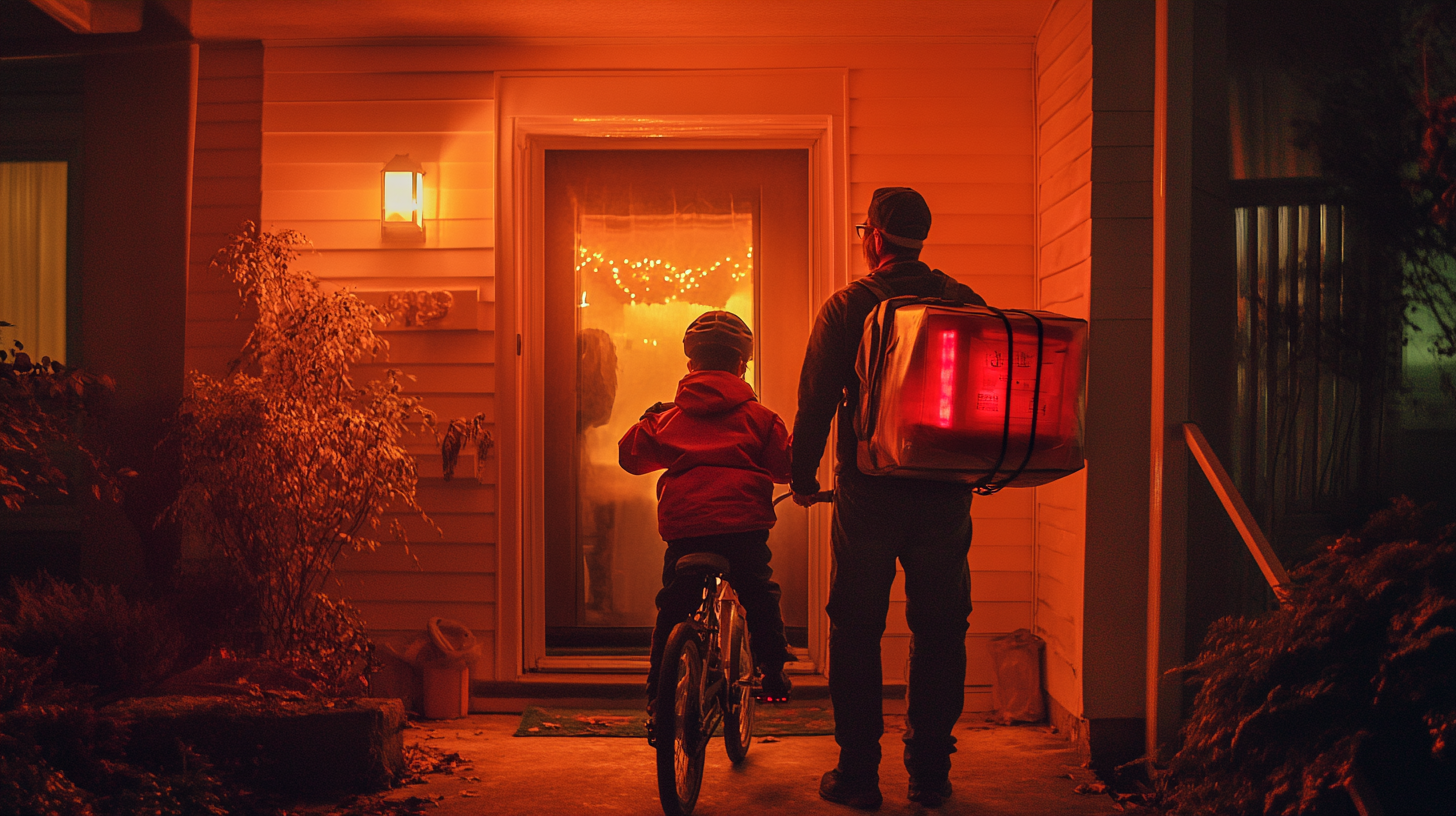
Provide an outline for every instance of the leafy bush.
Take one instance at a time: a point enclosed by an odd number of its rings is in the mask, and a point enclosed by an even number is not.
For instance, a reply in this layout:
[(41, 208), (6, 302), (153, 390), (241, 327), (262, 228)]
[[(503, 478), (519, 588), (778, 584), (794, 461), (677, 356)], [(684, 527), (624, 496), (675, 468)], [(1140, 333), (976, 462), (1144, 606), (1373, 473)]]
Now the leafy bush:
[[(404, 447), (405, 435), (428, 418), (417, 399), (403, 395), (399, 374), (391, 369), (383, 378), (357, 387), (349, 377), (349, 364), (381, 355), (388, 346), (373, 330), (388, 317), (348, 292), (327, 292), (309, 274), (289, 268), (306, 242), (296, 231), (266, 232), (251, 223), (214, 257), (213, 265), (236, 282), (245, 301), (257, 308), (257, 321), (232, 372), (221, 380), (193, 371), (169, 436), (180, 456), (183, 485), (168, 513), (189, 534), (206, 543), (246, 591), (251, 621), (239, 623), (257, 653), (315, 669), (321, 677), (339, 679), (340, 666), (365, 648), (358, 614), (321, 594), (341, 552), (375, 549), (387, 509), (418, 511), (416, 462)], [(404, 531), (396, 522), (393, 533), (402, 540)]]
[(126, 724), (87, 706), (29, 706), (0, 716), (0, 813), (99, 816), (114, 814), (130, 816), (225, 816), (236, 811), (231, 802), (233, 795), (215, 778), (208, 763), (182, 744), (169, 756), (143, 764), (129, 760), (126, 754)]
[(1389, 813), (1449, 813), (1456, 798), (1456, 525), (1440, 526), (1407, 499), (1373, 516), (1359, 533), (1340, 537), (1292, 576), (1296, 585), (1289, 602), (1262, 619), (1227, 618), (1212, 626), (1200, 657), (1186, 669), (1202, 681), (1181, 749), (1166, 780), (1165, 801), (1178, 814), (1302, 814), (1354, 812), (1344, 786), (1358, 772), (1368, 780)]
[(51, 678), (56, 664), (53, 659), (45, 658), (26, 657), (5, 646), (0, 646), (0, 714), (33, 703), (63, 702), (70, 697), (69, 691)]
[[(0, 507), (14, 511), (32, 499), (55, 500), (68, 494), (72, 485), (57, 454), (57, 448), (74, 451), (91, 479), (96, 497), (117, 498), (115, 483), (98, 455), (81, 438), (102, 411), (114, 385), (110, 377), (93, 375), (44, 356), (36, 363), (17, 340), (12, 351), (0, 350)], [(11, 324), (0, 320), (0, 328)]]
[[(49, 662), (48, 678), (73, 686), (85, 686), (104, 697), (141, 692), (174, 670), (181, 647), (181, 631), (166, 612), (152, 603), (127, 599), (117, 588), (84, 583), (75, 586), (44, 575), (29, 581), (12, 581), (8, 597), (0, 599), (0, 648), (11, 650), (19, 657)], [(18, 672), (16, 677), (0, 681), (0, 693), (8, 682), (21, 683), (25, 672)], [(0, 665), (5, 661), (0, 650)], [(39, 669), (32, 669), (38, 679)]]

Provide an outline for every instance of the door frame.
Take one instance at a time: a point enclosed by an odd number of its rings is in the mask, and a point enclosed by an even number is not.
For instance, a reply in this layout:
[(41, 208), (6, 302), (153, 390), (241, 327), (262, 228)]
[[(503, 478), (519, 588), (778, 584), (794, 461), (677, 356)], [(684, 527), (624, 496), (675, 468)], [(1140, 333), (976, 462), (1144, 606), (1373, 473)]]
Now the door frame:
[[(626, 109), (608, 114), (532, 113), (525, 92), (539, 93), (545, 79), (553, 98), (590, 99), (599, 105), (603, 79), (626, 104), (682, 102), (682, 88), (699, 88), (687, 107), (701, 108), (703, 99), (721, 98), (721, 88), (769, 82), (775, 87), (803, 85), (821, 101), (799, 109), (822, 109), (826, 75), (843, 89), (847, 71), (831, 69), (825, 71), (743, 72), (720, 71), (551, 73), (533, 72), (497, 75), (497, 359), (499, 396), (496, 429), (499, 448), (496, 680), (515, 680), (536, 671), (545, 654), (544, 521), (548, 501), (544, 483), (544, 220), (544, 152), (549, 149), (807, 149), (809, 154), (810, 302), (815, 311), (828, 295), (847, 282), (847, 204), (843, 95), (838, 100), (838, 113), (753, 113), (637, 115)], [(829, 510), (821, 505), (809, 514), (808, 554), (809, 652), (816, 671), (823, 672), (827, 662), (828, 622), (823, 610), (830, 573)], [(610, 671), (628, 668), (597, 660), (553, 669)], [(832, 461), (821, 462), (821, 481), (831, 481)], [(520, 100), (512, 98), (511, 79), (521, 79)]]

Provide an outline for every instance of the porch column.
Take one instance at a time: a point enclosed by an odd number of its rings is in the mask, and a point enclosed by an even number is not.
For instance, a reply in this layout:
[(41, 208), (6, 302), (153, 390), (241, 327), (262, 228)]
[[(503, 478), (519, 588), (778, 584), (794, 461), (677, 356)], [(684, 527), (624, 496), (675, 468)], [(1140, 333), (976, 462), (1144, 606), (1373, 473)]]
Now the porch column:
[(1184, 663), (1187, 541), (1186, 537), (1188, 460), (1180, 426), (1188, 419), (1189, 329), (1192, 207), (1192, 100), (1193, 4), (1157, 0), (1154, 123), (1154, 235), (1152, 321), (1151, 473), (1149, 531), (1146, 705), (1146, 756), (1161, 759), (1175, 740), (1181, 722), (1182, 678), (1167, 678), (1166, 671)]

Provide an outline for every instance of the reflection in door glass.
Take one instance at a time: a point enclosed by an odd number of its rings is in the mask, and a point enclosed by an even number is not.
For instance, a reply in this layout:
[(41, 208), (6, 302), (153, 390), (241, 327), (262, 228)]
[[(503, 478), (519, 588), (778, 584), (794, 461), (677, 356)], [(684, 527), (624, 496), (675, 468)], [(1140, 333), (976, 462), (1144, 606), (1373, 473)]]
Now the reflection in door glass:
[[(670, 402), (687, 365), (680, 340), (687, 325), (702, 312), (715, 309), (731, 310), (754, 327), (753, 203), (725, 195), (714, 202), (692, 190), (692, 196), (654, 196), (653, 206), (635, 200), (627, 213), (609, 213), (578, 198), (575, 203), (575, 242), (577, 358), (577, 543), (580, 625), (651, 626), (655, 616), (654, 597), (660, 586), (663, 545), (656, 528), (656, 475), (632, 477), (617, 465), (617, 441), (652, 402)], [(747, 381), (755, 382), (751, 364)]]

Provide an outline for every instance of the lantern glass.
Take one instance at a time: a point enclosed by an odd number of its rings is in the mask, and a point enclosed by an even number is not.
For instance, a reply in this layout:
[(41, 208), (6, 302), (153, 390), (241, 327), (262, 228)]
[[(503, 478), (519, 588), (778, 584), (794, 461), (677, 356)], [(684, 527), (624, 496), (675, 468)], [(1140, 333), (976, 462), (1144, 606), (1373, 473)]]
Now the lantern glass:
[(423, 199), (423, 166), (410, 158), (408, 154), (401, 154), (396, 156), (382, 168), (381, 191), (381, 224), (384, 241), (420, 242), (424, 240)]
[(418, 225), (420, 221), (421, 201), (419, 175), (412, 172), (384, 172), (384, 222), (406, 222)]

